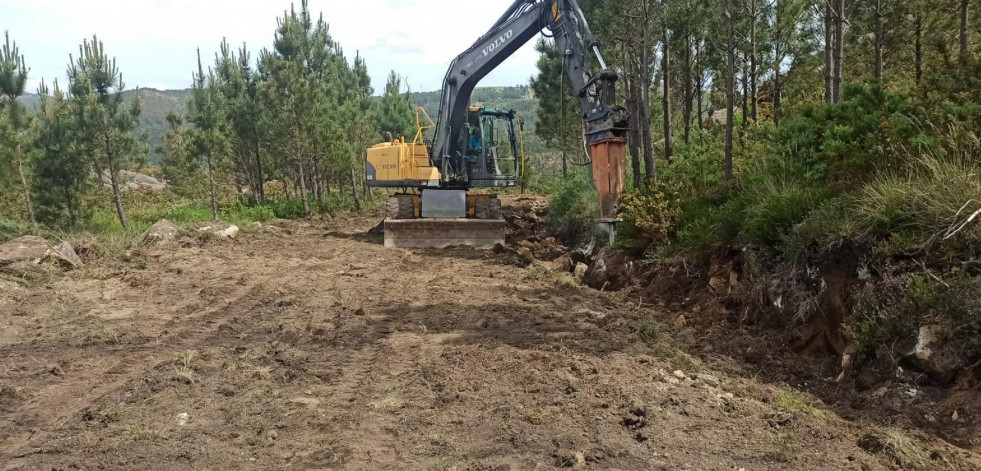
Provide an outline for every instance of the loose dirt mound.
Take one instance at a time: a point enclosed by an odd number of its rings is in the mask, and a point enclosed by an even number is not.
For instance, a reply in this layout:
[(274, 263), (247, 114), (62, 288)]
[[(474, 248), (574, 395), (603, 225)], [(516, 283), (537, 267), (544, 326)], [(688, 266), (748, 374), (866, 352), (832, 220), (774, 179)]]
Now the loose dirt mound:
[(931, 465), (933, 456), (962, 461), (973, 459), (941, 443), (924, 444), (904, 433), (846, 422), (806, 394), (713, 370), (679, 349), (654, 319), (657, 312), (629, 297), (575, 287), (536, 265), (522, 269), (491, 249), (385, 250), (369, 232), (382, 215), (341, 215), (326, 225), (295, 224), (244, 234), (232, 243), (181, 244), (180, 248), (147, 248), (138, 259), (104, 259), (49, 285), (0, 292), (0, 462), (10, 469), (58, 468), (103, 469), (720, 469), (889, 469), (899, 443)]

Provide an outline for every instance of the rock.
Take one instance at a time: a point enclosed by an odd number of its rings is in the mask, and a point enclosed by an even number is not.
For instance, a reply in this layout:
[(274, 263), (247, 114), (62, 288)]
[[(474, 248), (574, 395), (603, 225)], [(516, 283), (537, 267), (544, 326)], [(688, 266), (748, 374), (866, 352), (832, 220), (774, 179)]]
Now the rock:
[[(121, 191), (141, 191), (155, 193), (165, 191), (168, 187), (167, 183), (150, 176), (126, 170), (119, 170), (117, 181)], [(107, 187), (111, 187), (111, 181), (109, 172), (104, 172), (102, 175), (103, 184)]]
[(727, 283), (726, 280), (721, 277), (712, 277), (709, 282), (709, 287), (716, 292), (721, 291), (725, 288)]
[(576, 264), (574, 270), (574, 274), (577, 280), (582, 281), (584, 278), (589, 268), (586, 264), (580, 262)]
[(210, 223), (204, 223), (193, 226), (193, 228), (199, 232), (210, 234), (217, 238), (224, 239), (234, 239), (237, 235), (240, 229), (236, 226), (225, 222), (212, 222)]
[(593, 261), (583, 280), (585, 284), (595, 289), (603, 291), (619, 291), (634, 281), (634, 260), (630, 255), (607, 247), (602, 247), (592, 259)]
[(711, 375), (700, 373), (696, 375), (696, 379), (701, 382), (709, 386), (714, 387), (719, 387), (720, 383), (719, 379)]
[(154, 224), (144, 232), (140, 239), (139, 244), (145, 246), (175, 240), (180, 233), (181, 229), (176, 225), (165, 219), (162, 219)]
[(965, 366), (957, 351), (955, 346), (945, 343), (944, 327), (937, 325), (925, 325), (920, 327), (916, 344), (906, 357), (907, 361), (916, 368), (941, 381), (945, 381), (953, 377), (959, 370)]
[(56, 251), (73, 265), (73, 267), (79, 267), (84, 265), (81, 259), (77, 254), (72, 246), (66, 242), (63, 242), (58, 245), (55, 248)]
[(189, 414), (185, 412), (183, 413), (178, 414), (177, 419), (177, 425), (179, 426), (183, 426), (187, 424), (189, 420)]
[(579, 312), (583, 315), (587, 317), (590, 322), (601, 325), (606, 323), (608, 316), (607, 314), (589, 309), (584, 309)]
[(524, 264), (529, 265), (531, 264), (536, 260), (531, 250), (527, 247), (519, 247), (516, 252), (517, 255)]
[(551, 262), (551, 267), (557, 271), (568, 273), (574, 270), (574, 266), (571, 260), (568, 256), (562, 256)]
[(54, 244), (41, 237), (33, 236), (24, 236), (9, 241), (0, 245), (0, 271), (17, 276), (21, 276), (32, 266), (48, 264), (67, 269), (72, 269), (82, 267), (83, 263), (69, 243)]
[(675, 370), (672, 375), (680, 380), (684, 379), (687, 377), (683, 371), (681, 370)]

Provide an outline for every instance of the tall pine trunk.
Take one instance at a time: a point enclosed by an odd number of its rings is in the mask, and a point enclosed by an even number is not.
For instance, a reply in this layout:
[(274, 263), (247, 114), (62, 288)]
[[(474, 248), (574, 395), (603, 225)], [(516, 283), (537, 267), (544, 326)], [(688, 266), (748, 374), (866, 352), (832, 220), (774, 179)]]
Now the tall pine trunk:
[(25, 164), (23, 155), (21, 153), (21, 147), (19, 141), (15, 148), (15, 152), (19, 175), (23, 191), (28, 218), (32, 225), (37, 223), (34, 212), (31, 194), (25, 169)]
[(684, 132), (684, 140), (685, 144), (690, 143), (692, 120), (693, 85), (692, 70), (693, 66), (691, 57), (692, 43), (692, 37), (689, 32), (685, 37), (685, 45), (684, 58), (685, 62), (684, 69), (684, 99), (683, 110)]
[(257, 185), (256, 192), (257, 190), (256, 197), (259, 205), (263, 205), (265, 202), (265, 197), (264, 188), (265, 178), (261, 156), (259, 139), (256, 127), (253, 121), (253, 127), (252, 125), (254, 150), (256, 158), (256, 181)]
[(915, 84), (920, 86), (923, 72), (922, 65), (923, 60), (922, 47), (923, 28), (922, 21), (922, 17), (920, 13), (916, 13), (914, 24), (915, 34), (915, 42), (914, 51), (915, 55), (914, 59), (915, 65)]
[(208, 175), (211, 200), (211, 205), (213, 221), (219, 221), (219, 212), (216, 188), (215, 180), (214, 176), (213, 159), (210, 153), (206, 156), (207, 171)]
[(695, 57), (696, 65), (696, 81), (695, 85), (696, 105), (697, 125), (700, 130), (704, 129), (704, 124), (703, 119), (704, 115), (703, 102), (703, 82), (704, 72), (701, 66), (701, 45), (696, 50), (696, 59)]
[(124, 208), (122, 204), (121, 195), (118, 179), (118, 172), (114, 169), (110, 171), (110, 183), (113, 196), (113, 200), (120, 223), (124, 228), (128, 228), (129, 226)]
[(306, 175), (304, 166), (301, 162), (298, 166), (299, 168), (299, 183), (300, 187), (298, 191), (300, 195), (301, 199), (304, 217), (310, 217), (310, 207), (308, 199), (307, 189), (306, 184)]
[(845, 0), (834, 0), (835, 4), (834, 27), (833, 77), (832, 102), (839, 103), (842, 97), (843, 75), (844, 43), (844, 29), (846, 25), (845, 18)]
[(121, 225), (125, 228), (129, 227), (127, 217), (122, 202), (118, 178), (119, 169), (117, 168), (115, 159), (109, 136), (103, 136), (108, 166), (110, 174), (110, 183), (113, 196), (113, 201), (117, 211), (117, 215)]
[(666, 161), (670, 162), (673, 155), (673, 140), (671, 126), (670, 87), (670, 75), (669, 71), (670, 67), (670, 45), (668, 31), (665, 27), (662, 33), (663, 47), (662, 62), (663, 88), (662, 99), (663, 115), (664, 137), (664, 156)]
[(756, 38), (757, 22), (759, 14), (757, 10), (757, 0), (751, 0), (751, 32), (750, 41), (751, 45), (750, 66), (750, 90), (751, 112), (752, 119), (754, 124), (758, 122), (758, 86), (757, 47), (757, 42)]
[(960, 29), (960, 58), (963, 64), (967, 64), (969, 57), (969, 0), (961, 0)]
[(874, 60), (873, 75), (876, 80), (881, 80), (883, 71), (883, 57), (884, 31), (882, 6), (883, 0), (875, 0), (875, 10), (874, 14), (875, 20), (875, 36), (873, 44)]
[(726, 181), (732, 179), (733, 175), (733, 137), (735, 94), (735, 63), (736, 59), (735, 42), (733, 0), (726, 0), (727, 44), (727, 66), (726, 89), (727, 110), (725, 144), (725, 160), (724, 164)]
[(742, 59), (741, 82), (741, 86), (742, 98), (741, 102), (742, 112), (742, 124), (744, 128), (748, 125), (749, 116), (749, 83), (748, 62), (744, 55)]
[(358, 180), (355, 169), (351, 167), (350, 173), (351, 177), (351, 181), (352, 195), (354, 199), (356, 211), (360, 212), (362, 208), (360, 197), (358, 193)]
[(638, 75), (641, 80), (637, 84), (640, 95), (639, 112), (640, 133), (642, 145), (643, 158), (645, 165), (645, 176), (648, 181), (653, 181), (656, 176), (656, 166), (654, 156), (654, 150), (652, 132), (652, 125), (650, 91), (652, 83), (652, 70), (650, 66), (650, 49), (646, 47), (646, 41), (644, 51), (642, 54), (642, 66)]
[(825, 63), (824, 70), (825, 92), (825, 103), (833, 103), (833, 53), (835, 41), (834, 30), (834, 17), (832, 5), (836, 0), (825, 0), (824, 19), (824, 34), (825, 44), (824, 55)]
[(969, 40), (969, 0), (961, 0), (960, 25), (960, 44), (959, 59), (961, 67), (961, 87), (965, 92), (968, 87), (968, 78), (970, 61)]
[(638, 190), (642, 190), (644, 186), (644, 177), (641, 166), (641, 150), (640, 115), (638, 103), (639, 99), (637, 88), (637, 79), (634, 71), (630, 69), (627, 79), (627, 106), (630, 116), (634, 117), (633, 122), (628, 131), (628, 145), (631, 158), (631, 167), (634, 179), (634, 188)]
[(775, 126), (780, 124), (782, 83), (781, 85), (781, 64), (783, 61), (783, 36), (781, 30), (782, 13), (781, 8), (783, 4), (783, 0), (775, 0), (774, 5), (774, 58), (773, 105), (773, 118)]

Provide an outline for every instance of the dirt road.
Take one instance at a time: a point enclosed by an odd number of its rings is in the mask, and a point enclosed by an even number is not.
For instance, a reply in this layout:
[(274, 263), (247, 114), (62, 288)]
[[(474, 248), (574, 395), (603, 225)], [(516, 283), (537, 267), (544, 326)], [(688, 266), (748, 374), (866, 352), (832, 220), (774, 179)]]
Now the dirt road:
[[(909, 435), (844, 421), (803, 393), (711, 371), (676, 347), (642, 307), (620, 297), (575, 286), (539, 264), (524, 269), (488, 249), (387, 250), (366, 233), (378, 220), (374, 213), (313, 224), (287, 224), (244, 233), (234, 242), (185, 240), (182, 245), (138, 251), (126, 257), (95, 257), (84, 269), (40, 283), (0, 283), (0, 469), (405, 469), (409, 470), (684, 469), (722, 470), (799, 469), (886, 469), (905, 466), (900, 451)], [(941, 458), (923, 455), (914, 438), (908, 463), (940, 463), (954, 456), (970, 462), (972, 455), (933, 443)]]

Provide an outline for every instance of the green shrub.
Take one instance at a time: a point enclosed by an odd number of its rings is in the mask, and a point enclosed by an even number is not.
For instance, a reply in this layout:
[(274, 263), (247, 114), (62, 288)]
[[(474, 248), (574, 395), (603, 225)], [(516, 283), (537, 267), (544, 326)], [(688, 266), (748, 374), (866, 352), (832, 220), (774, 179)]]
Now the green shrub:
[(744, 217), (740, 234), (747, 242), (772, 245), (779, 243), (794, 225), (802, 221), (810, 212), (828, 199), (828, 189), (795, 183), (775, 183), (753, 189), (744, 211)]
[(680, 209), (676, 200), (657, 182), (652, 182), (645, 191), (631, 191), (624, 195), (621, 205), (621, 215), (624, 222), (621, 233), (623, 241), (629, 247), (642, 251), (656, 245), (666, 245), (676, 229), (680, 215)]
[(546, 218), (551, 231), (564, 242), (571, 245), (581, 241), (592, 234), (596, 210), (598, 204), (596, 192), (586, 174), (577, 172), (561, 182), (550, 195)]

